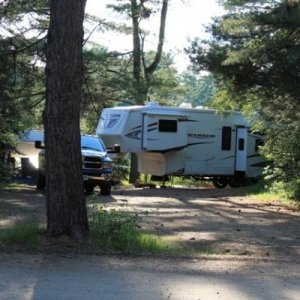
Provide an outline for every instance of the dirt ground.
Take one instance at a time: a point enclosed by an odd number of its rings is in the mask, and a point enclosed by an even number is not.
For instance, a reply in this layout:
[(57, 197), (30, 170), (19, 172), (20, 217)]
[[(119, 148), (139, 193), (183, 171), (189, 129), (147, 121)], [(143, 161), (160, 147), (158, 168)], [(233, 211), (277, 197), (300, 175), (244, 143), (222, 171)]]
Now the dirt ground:
[[(192, 251), (196, 255), (221, 255), (241, 257), (258, 257), (262, 258), (275, 257), (296, 260), (300, 258), (300, 212), (285, 207), (276, 202), (261, 202), (249, 199), (238, 189), (226, 189), (222, 190), (203, 188), (168, 187), (155, 189), (143, 188), (118, 188), (112, 191), (112, 196), (100, 196), (98, 191), (86, 198), (89, 211), (99, 207), (112, 208), (137, 212), (141, 217), (141, 227), (159, 234), (165, 238), (179, 242), (183, 246)], [(34, 186), (25, 185), (17, 189), (5, 190), (0, 190), (0, 232), (26, 219), (35, 220), (42, 224), (46, 224), (45, 199), (44, 194), (36, 190)]]

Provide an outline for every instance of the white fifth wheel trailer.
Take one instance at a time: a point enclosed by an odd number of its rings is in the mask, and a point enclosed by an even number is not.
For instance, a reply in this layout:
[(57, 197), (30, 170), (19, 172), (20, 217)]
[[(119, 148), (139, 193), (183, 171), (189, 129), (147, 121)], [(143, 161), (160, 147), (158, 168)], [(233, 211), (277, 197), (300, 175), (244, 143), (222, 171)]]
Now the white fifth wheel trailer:
[(136, 153), (138, 158), (138, 168), (139, 172), (163, 178), (169, 176), (192, 176), (196, 178), (211, 178), (216, 187), (224, 187), (228, 184), (233, 187), (249, 181), (253, 181), (261, 175), (264, 163), (264, 158), (258, 154), (259, 147), (263, 142), (262, 135), (251, 132), (249, 124), (241, 114), (237, 112), (226, 115), (217, 114), (215, 110), (199, 108), (170, 107), (160, 106), (154, 101), (145, 106), (134, 106), (107, 108), (103, 110), (98, 124), (96, 132), (108, 148), (113, 148), (117, 143), (122, 153), (131, 152)]

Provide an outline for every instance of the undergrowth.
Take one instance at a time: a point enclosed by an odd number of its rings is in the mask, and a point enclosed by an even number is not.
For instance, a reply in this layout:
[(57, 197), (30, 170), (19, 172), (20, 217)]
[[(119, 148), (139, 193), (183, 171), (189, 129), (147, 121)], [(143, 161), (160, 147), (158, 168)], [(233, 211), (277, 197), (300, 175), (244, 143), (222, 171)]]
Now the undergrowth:
[(271, 185), (267, 185), (262, 179), (262, 181), (254, 185), (245, 187), (243, 188), (245, 192), (246, 195), (253, 199), (266, 202), (271, 202), (276, 201), (288, 206), (298, 209), (300, 209), (300, 201), (297, 199), (299, 198), (291, 197), (288, 192), (287, 189), (283, 188), (280, 183), (274, 183)]
[(39, 243), (39, 236), (43, 231), (39, 226), (38, 224), (32, 221), (27, 221), (15, 225), (15, 226), (2, 232), (0, 232), (0, 245), (14, 245), (23, 246), (28, 249), (34, 249), (38, 247)]
[(160, 237), (150, 233), (141, 231), (138, 224), (139, 219), (138, 215), (123, 211), (109, 210), (102, 209), (99, 210), (92, 213), (89, 220), (90, 226), (90, 240), (92, 244), (102, 250), (110, 251), (111, 250), (119, 251), (123, 253), (162, 253), (168, 251), (168, 245)]
[(20, 184), (10, 181), (0, 181), (0, 190), (9, 189), (20, 187)]

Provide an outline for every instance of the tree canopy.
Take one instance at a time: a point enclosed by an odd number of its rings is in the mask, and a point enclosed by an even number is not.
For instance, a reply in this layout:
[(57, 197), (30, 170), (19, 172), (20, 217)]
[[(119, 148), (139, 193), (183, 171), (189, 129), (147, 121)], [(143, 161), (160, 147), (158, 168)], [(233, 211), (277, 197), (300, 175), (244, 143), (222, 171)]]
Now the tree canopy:
[(278, 1), (230, 0), (221, 2), (228, 9), (228, 13), (214, 21), (207, 29), (211, 35), (211, 39), (202, 41), (194, 40), (188, 50), (194, 68), (199, 71), (207, 70), (213, 73), (221, 90), (226, 90), (224, 104), (227, 97), (231, 102), (234, 98), (235, 107), (251, 108), (252, 115), (260, 125), (260, 129), (266, 133), (266, 146), (264, 147), (266, 155), (273, 161), (277, 171), (276, 175), (287, 181), (299, 178), (300, 172), (300, 125), (299, 121), (300, 111), (300, 69), (299, 65), (300, 57), (300, 2), (287, 0)]
[[(22, 3), (16, 3), (16, 1), (5, 1), (0, 4), (0, 101), (0, 179), (6, 175), (7, 168), (5, 167), (9, 158), (9, 153), (15, 149), (17, 139), (19, 134), (32, 126), (38, 127), (41, 123), (41, 113), (43, 109), (41, 103), (44, 98), (44, 73), (38, 64), (44, 62), (44, 48), (45, 42), (44, 38), (43, 17), (38, 21), (34, 21), (28, 18), (28, 23), (20, 25), (22, 14), (23, 16), (29, 11), (33, 11), (33, 1), (22, 1)], [(40, 31), (38, 35), (31, 35), (30, 32), (36, 30), (38, 26)], [(35, 6), (36, 11), (40, 9), (39, 5), (42, 1), (36, 1)]]

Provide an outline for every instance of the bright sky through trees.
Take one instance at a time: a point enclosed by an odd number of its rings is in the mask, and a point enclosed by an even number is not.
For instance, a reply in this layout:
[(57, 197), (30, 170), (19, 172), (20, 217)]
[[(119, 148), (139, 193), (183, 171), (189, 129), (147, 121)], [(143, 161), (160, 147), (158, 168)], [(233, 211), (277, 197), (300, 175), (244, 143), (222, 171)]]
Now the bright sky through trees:
[[(170, 0), (166, 28), (166, 38), (164, 48), (165, 52), (171, 50), (175, 56), (178, 69), (184, 69), (188, 61), (186, 55), (182, 54), (183, 49), (189, 45), (188, 40), (197, 37), (205, 36), (205, 31), (204, 26), (210, 23), (212, 17), (221, 15), (225, 11), (217, 4), (217, 0)], [(107, 47), (112, 50), (124, 51), (132, 49), (132, 37), (110, 32), (110, 33), (99, 32), (93, 35), (92, 40)], [(105, 7), (112, 0), (87, 0), (86, 12), (99, 16), (108, 21), (125, 21), (118, 16), (117, 20), (116, 14)], [(159, 13), (153, 18), (152, 16), (149, 21), (143, 21), (143, 28), (148, 29), (149, 33), (145, 45), (147, 50), (155, 49), (157, 41), (157, 37), (159, 24)]]

